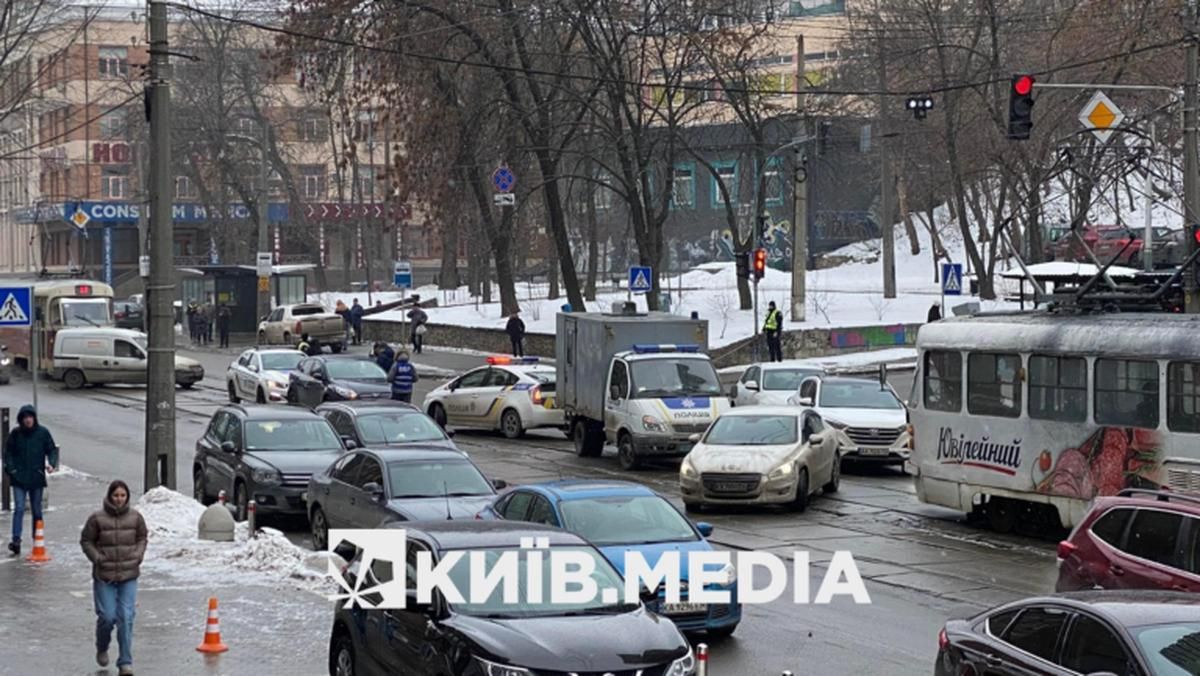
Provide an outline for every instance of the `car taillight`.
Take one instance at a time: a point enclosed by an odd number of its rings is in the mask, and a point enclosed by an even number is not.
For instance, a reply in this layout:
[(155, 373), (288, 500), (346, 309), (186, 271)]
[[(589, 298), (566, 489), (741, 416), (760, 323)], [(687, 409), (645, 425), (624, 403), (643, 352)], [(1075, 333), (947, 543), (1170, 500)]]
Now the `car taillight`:
[(944, 651), (949, 645), (949, 640), (945, 628), (940, 630), (938, 637), (938, 645), (939, 651)]
[(1077, 551), (1077, 546), (1068, 541), (1064, 540), (1059, 543), (1057, 549), (1057, 558), (1064, 561)]
[(302, 332), (302, 322), (299, 320), (297, 320), (294, 326), (294, 333), (299, 334), (303, 333)]
[(125, 317), (125, 313), (121, 311), (119, 311), (115, 313), (115, 319), (122, 319)]
[(543, 402), (543, 396), (539, 386), (534, 386), (530, 391), (530, 395), (532, 402), (536, 405), (541, 405)]

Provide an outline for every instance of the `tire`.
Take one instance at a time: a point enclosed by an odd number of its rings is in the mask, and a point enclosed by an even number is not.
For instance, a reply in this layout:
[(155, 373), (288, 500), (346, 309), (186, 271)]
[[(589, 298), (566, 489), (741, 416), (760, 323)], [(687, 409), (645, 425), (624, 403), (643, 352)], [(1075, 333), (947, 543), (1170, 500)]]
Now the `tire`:
[(685, 502), (684, 505), (686, 512), (690, 514), (698, 514), (702, 513), (703, 509), (703, 505), (700, 503), (689, 503)]
[(235, 484), (234, 495), (234, 504), (236, 508), (235, 521), (244, 521), (247, 519), (249, 498), (245, 484), (240, 481)]
[(182, 389), (189, 390), (193, 388), (195, 384), (194, 382), (182, 382), (176, 384)]
[(326, 517), (320, 506), (315, 506), (312, 512), (310, 522), (310, 531), (312, 544), (315, 551), (322, 552), (328, 550), (328, 525)]
[(257, 345), (267, 345), (267, 337), (265, 331), (260, 330), (257, 335)]
[(993, 531), (1003, 534), (1010, 533), (1015, 530), (1020, 510), (1018, 504), (1014, 501), (1006, 498), (990, 497), (985, 507), (985, 511), (989, 525)]
[(572, 437), (577, 455), (581, 457), (598, 457), (602, 454), (604, 442), (603, 435), (593, 432), (593, 425), (583, 419), (577, 419), (572, 427)]
[(74, 390), (83, 388), (87, 382), (83, 372), (78, 369), (70, 369), (63, 374), (63, 381), (66, 388)]
[(807, 468), (801, 468), (797, 481), (796, 495), (791, 504), (792, 509), (796, 512), (802, 513), (807, 509), (810, 499), (809, 493), (810, 485), (808, 472)]
[(228, 382), (227, 384), (228, 398), (231, 404), (238, 404), (241, 400), (239, 396), (237, 395), (236, 388), (233, 382)]
[(193, 469), (193, 498), (205, 506), (212, 504), (212, 499), (208, 497), (205, 475), (204, 471), (200, 466)]
[(713, 641), (722, 641), (731, 637), (739, 625), (735, 623), (735, 624), (713, 629), (706, 630), (707, 637)]
[(840, 485), (840, 474), (841, 458), (835, 451), (835, 456), (832, 465), (831, 473), (829, 482), (823, 486), (823, 493), (828, 494), (838, 493)]
[(346, 633), (342, 632), (335, 637), (330, 652), (330, 659), (329, 670), (330, 676), (353, 676), (357, 673), (355, 669), (355, 654), (352, 640)]
[(344, 343), (334, 343), (329, 346), (332, 354), (338, 354), (345, 350), (345, 347)]
[(447, 417), (444, 407), (439, 403), (434, 403), (429, 408), (429, 415), (443, 430), (447, 424)]
[(643, 464), (640, 458), (636, 454), (633, 443), (632, 437), (627, 433), (623, 433), (618, 440), (618, 458), (621, 468), (628, 471), (634, 471), (640, 469)]
[(522, 424), (519, 413), (513, 409), (507, 409), (502, 413), (501, 420), (501, 430), (505, 437), (509, 439), (518, 439), (524, 436), (525, 431)]
[(289, 405), (299, 405), (298, 395), (295, 386), (290, 387), (286, 396), (286, 400)]
[(256, 396), (256, 403), (261, 404), (267, 404), (267, 399), (264, 392), (261, 387), (257, 389)]

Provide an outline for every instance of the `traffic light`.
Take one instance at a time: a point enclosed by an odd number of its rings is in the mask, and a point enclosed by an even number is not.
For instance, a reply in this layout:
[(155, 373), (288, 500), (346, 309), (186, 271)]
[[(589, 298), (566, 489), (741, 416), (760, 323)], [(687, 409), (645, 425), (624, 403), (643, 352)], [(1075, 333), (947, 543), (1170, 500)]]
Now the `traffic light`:
[(1034, 87), (1035, 79), (1029, 75), (1013, 75), (1010, 93), (1008, 124), (1008, 139), (1013, 140), (1026, 140), (1030, 138), (1033, 126), (1032, 113), (1034, 102), (1032, 94)]
[(1200, 224), (1193, 224), (1188, 226), (1188, 230), (1190, 235), (1192, 244), (1190, 246), (1197, 248), (1200, 248)]
[(736, 270), (737, 278), (750, 279), (750, 265), (749, 260), (750, 256), (749, 252), (739, 252), (735, 254)]
[(763, 248), (757, 248), (754, 253), (753, 269), (755, 280), (761, 280), (765, 275), (766, 264), (767, 258), (767, 251)]
[(908, 98), (906, 101), (906, 108), (913, 113), (915, 119), (922, 120), (926, 118), (929, 110), (932, 110), (934, 106), (934, 99), (930, 96)]

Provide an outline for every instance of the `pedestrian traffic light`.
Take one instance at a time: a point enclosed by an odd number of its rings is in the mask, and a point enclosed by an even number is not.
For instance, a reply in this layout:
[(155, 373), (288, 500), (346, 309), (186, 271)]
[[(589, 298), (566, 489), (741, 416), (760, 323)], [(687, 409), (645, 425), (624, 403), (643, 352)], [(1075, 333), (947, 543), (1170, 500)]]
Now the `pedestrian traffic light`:
[(735, 254), (736, 269), (737, 277), (746, 279), (750, 279), (750, 265), (749, 260), (750, 256), (749, 252), (739, 252)]
[(1013, 140), (1026, 140), (1030, 138), (1033, 126), (1032, 113), (1034, 102), (1032, 94), (1034, 87), (1035, 79), (1029, 75), (1013, 75), (1010, 93), (1008, 124), (1008, 139)]
[(765, 275), (767, 253), (764, 248), (757, 248), (754, 253), (754, 259), (753, 266), (754, 276), (756, 280), (761, 280)]

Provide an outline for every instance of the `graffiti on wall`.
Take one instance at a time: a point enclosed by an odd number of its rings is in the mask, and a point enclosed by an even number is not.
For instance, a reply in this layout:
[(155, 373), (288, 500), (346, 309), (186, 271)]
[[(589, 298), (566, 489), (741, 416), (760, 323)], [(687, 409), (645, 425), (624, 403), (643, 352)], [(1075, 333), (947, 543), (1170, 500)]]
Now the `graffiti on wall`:
[[(768, 263), (770, 267), (782, 270), (790, 269), (792, 252), (791, 221), (783, 220), (770, 223), (764, 236), (764, 247), (767, 251)], [(711, 235), (717, 252), (718, 260), (725, 261), (733, 261), (735, 251), (732, 233), (728, 228), (719, 232), (714, 230)]]
[(911, 345), (915, 343), (918, 326), (896, 325), (892, 326), (878, 326), (838, 329), (830, 330), (830, 345), (834, 348), (855, 348), (897, 346)]

